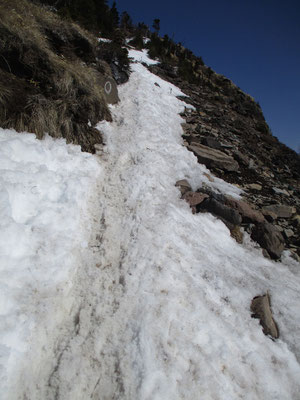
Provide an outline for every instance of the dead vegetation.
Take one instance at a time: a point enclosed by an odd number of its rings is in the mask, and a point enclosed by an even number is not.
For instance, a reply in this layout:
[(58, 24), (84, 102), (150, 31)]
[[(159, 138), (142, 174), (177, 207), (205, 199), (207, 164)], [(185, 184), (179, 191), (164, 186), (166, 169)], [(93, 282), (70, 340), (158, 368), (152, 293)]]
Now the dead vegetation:
[(101, 143), (101, 135), (93, 126), (100, 120), (111, 118), (104, 96), (102, 85), (104, 76), (110, 73), (110, 69), (105, 62), (98, 61), (96, 56), (97, 39), (75, 24), (61, 20), (58, 16), (47, 10), (26, 0), (2, 0), (0, 6), (0, 125), (5, 128), (13, 128), (19, 131), (33, 132), (41, 139), (46, 132), (54, 137), (64, 137), (69, 142), (81, 145), (83, 150), (93, 152), (95, 143)]

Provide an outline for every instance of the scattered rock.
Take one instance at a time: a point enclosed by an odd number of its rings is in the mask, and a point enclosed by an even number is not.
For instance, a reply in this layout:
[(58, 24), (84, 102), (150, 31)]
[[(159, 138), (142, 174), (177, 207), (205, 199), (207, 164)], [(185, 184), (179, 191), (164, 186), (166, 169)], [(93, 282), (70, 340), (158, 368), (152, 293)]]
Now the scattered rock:
[(227, 171), (238, 171), (239, 167), (238, 163), (234, 159), (223, 152), (211, 148), (197, 143), (193, 141), (187, 148), (192, 151), (197, 157), (199, 162), (205, 164), (208, 168), (212, 167), (219, 168), (223, 169)]
[(294, 233), (292, 229), (284, 229), (283, 232), (285, 238), (288, 239), (292, 237), (293, 235), (294, 237)]
[(262, 210), (262, 213), (267, 220), (268, 222), (272, 222), (276, 220), (278, 215), (273, 212), (264, 208)]
[(250, 165), (249, 164), (249, 158), (243, 154), (239, 151), (238, 150), (233, 153), (233, 155), (234, 159), (238, 161), (240, 163), (244, 164), (246, 166)]
[(293, 218), (293, 225), (296, 227), (300, 227), (300, 215), (295, 215)]
[(262, 185), (254, 183), (250, 184), (248, 184), (247, 187), (248, 189), (253, 190), (261, 191), (262, 189)]
[(276, 322), (274, 321), (271, 309), (270, 298), (268, 293), (261, 296), (257, 296), (253, 298), (251, 305), (252, 318), (259, 318), (261, 324), (263, 328), (263, 333), (270, 336), (275, 339), (279, 338), (279, 331)]
[(223, 220), (226, 225), (229, 223), (229, 227), (231, 230), (232, 226), (239, 225), (242, 221), (242, 219), (239, 213), (235, 210), (229, 207), (217, 200), (213, 197), (211, 197), (203, 201), (199, 206), (200, 210), (202, 211), (206, 211), (210, 212), (216, 216)]
[(290, 249), (290, 252), (291, 256), (295, 261), (300, 262), (300, 258), (296, 252), (295, 249)]
[(190, 191), (192, 191), (192, 189), (189, 183), (186, 179), (182, 179), (184, 180), (180, 180), (176, 182), (175, 186), (178, 187), (179, 187), (182, 196), (186, 193)]
[(184, 199), (189, 203), (191, 207), (196, 206), (202, 203), (205, 199), (209, 197), (207, 194), (196, 192), (188, 191), (183, 195), (183, 199)]
[(226, 204), (235, 209), (241, 214), (242, 218), (242, 222), (246, 223), (247, 222), (252, 222), (261, 223), (265, 221), (264, 217), (260, 212), (255, 210), (247, 203), (245, 201), (233, 199), (233, 198), (228, 196), (226, 199)]
[(203, 144), (211, 148), (215, 149), (220, 150), (222, 147), (219, 141), (214, 138), (210, 137), (205, 137), (203, 140)]
[(275, 194), (280, 194), (288, 196), (290, 196), (289, 192), (284, 189), (280, 189), (280, 188), (273, 187), (272, 189)]
[(263, 207), (262, 211), (270, 211), (276, 215), (278, 219), (279, 218), (288, 218), (292, 217), (292, 215), (296, 213), (296, 209), (295, 207), (279, 204), (273, 204), (275, 205), (271, 205)]
[[(212, 73), (207, 77), (205, 66), (202, 72), (205, 78), (195, 85), (187, 82), (179, 76), (175, 70), (171, 77), (164, 63), (148, 67), (154, 73), (178, 86), (187, 97), (182, 98), (194, 107), (185, 109), (180, 115), (185, 119), (184, 129), (186, 133), (183, 137), (184, 145), (198, 157), (198, 161), (206, 165), (216, 177), (224, 180), (241, 188), (247, 188), (244, 194), (248, 207), (242, 205), (241, 207), (225, 202), (225, 205), (234, 209), (242, 216), (244, 229), (251, 234), (251, 226), (266, 222), (278, 226), (284, 238), (286, 248), (294, 247), (300, 256), (300, 215), (294, 216), (295, 212), (300, 213), (300, 159), (298, 154), (281, 143), (270, 134), (261, 110), (251, 97), (244, 94), (236, 86), (225, 87), (218, 75)], [(201, 190), (196, 191), (205, 193), (224, 205), (223, 199), (217, 197), (210, 192)], [(199, 205), (191, 207), (193, 212), (201, 210), (208, 198)], [(217, 215), (231, 230), (235, 226), (222, 217)], [(269, 207), (272, 202), (277, 203), (275, 209), (273, 205)], [(269, 254), (265, 248), (264, 254), (269, 257)], [(284, 231), (291, 229), (295, 234), (291, 236), (291, 231)], [(211, 180), (209, 175), (206, 179)]]
[(265, 222), (266, 223), (261, 223), (256, 225), (253, 229), (251, 234), (251, 238), (255, 241), (260, 244), (261, 247), (267, 250), (269, 254), (272, 259), (279, 259), (284, 248), (284, 240), (281, 234), (277, 228), (269, 223)]
[(243, 242), (243, 233), (238, 225), (235, 225), (230, 231), (231, 236), (238, 242), (236, 243), (242, 244)]

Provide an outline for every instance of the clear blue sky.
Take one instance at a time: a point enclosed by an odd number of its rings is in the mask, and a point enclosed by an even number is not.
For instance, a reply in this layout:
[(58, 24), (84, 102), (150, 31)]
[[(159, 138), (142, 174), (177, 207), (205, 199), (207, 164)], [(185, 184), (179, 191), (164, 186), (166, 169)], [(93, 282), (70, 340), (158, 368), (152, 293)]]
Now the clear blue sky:
[(197, 55), (202, 57), (206, 65), (229, 78), (243, 90), (251, 95), (260, 103), (267, 121), (274, 135), (281, 141), (297, 151), (300, 144), (300, 0), (223, 0), (207, 1), (195, 0), (190, 1), (162, 0), (140, 1), (134, 0), (117, 0), (117, 7), (120, 12), (126, 10), (130, 15), (135, 23), (144, 22), (151, 27), (154, 18), (159, 18), (161, 22), (161, 35), (167, 34), (190, 49)]

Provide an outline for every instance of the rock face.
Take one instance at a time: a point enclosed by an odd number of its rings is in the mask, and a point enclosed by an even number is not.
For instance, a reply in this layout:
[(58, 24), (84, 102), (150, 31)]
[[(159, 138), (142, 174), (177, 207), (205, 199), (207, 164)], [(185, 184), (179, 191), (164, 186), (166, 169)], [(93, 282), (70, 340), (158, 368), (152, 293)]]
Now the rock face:
[(262, 248), (267, 250), (268, 253), (272, 259), (279, 259), (284, 248), (284, 240), (282, 235), (278, 229), (274, 226), (269, 223), (265, 222), (266, 223), (261, 223), (256, 225), (252, 231), (251, 236), (252, 239), (259, 243)]
[(238, 171), (239, 167), (238, 163), (231, 157), (224, 153), (220, 151), (200, 144), (193, 141), (187, 148), (192, 151), (197, 157), (199, 162), (204, 164), (208, 167), (212, 167), (224, 169), (227, 171)]
[(271, 309), (270, 298), (268, 293), (261, 296), (254, 297), (252, 301), (251, 306), (252, 317), (261, 319), (259, 320), (263, 328), (264, 335), (269, 335), (275, 339), (279, 338), (279, 331), (276, 323), (273, 318)]

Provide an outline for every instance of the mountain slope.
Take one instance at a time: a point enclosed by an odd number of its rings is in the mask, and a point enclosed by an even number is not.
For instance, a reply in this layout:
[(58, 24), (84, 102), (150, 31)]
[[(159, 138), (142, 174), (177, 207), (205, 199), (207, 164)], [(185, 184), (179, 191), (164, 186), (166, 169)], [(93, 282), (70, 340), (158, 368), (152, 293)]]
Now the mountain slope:
[[(72, 312), (65, 312), (65, 326), (52, 334), (51, 339), (57, 345), (48, 353), (36, 351), (34, 360), (38, 368), (25, 368), (36, 340), (34, 328), (29, 341), (23, 350), (21, 368), (16, 368), (2, 399), (30, 398), (37, 399), (173, 399), (298, 399), (300, 390), (299, 311), (299, 264), (285, 253), (282, 262), (273, 262), (263, 257), (260, 250), (246, 233), (243, 244), (236, 243), (223, 223), (209, 213), (193, 214), (175, 184), (178, 179), (188, 179), (194, 190), (204, 185), (219, 193), (239, 198), (241, 190), (217, 178), (211, 179), (210, 173), (183, 144), (181, 123), (185, 122), (179, 115), (189, 106), (176, 97), (182, 94), (179, 89), (149, 72), (141, 63), (132, 64), (132, 74), (128, 83), (120, 87), (120, 104), (110, 107), (114, 123), (102, 122), (97, 126), (103, 132), (106, 143), (100, 161), (103, 171), (92, 198), (97, 200), (90, 215), (90, 222), (93, 227), (89, 244), (81, 259), (86, 261), (78, 270), (76, 284), (73, 285)], [(274, 341), (264, 335), (258, 321), (251, 317), (250, 306), (253, 296), (270, 292), (274, 316), (280, 329), (280, 340)], [(132, 53), (138, 61), (148, 61), (143, 53)], [(53, 317), (46, 313), (40, 316), (45, 323)], [(47, 349), (47, 335), (45, 330), (44, 344)], [(37, 304), (46, 300), (37, 296)], [(22, 317), (29, 318), (30, 312)]]

